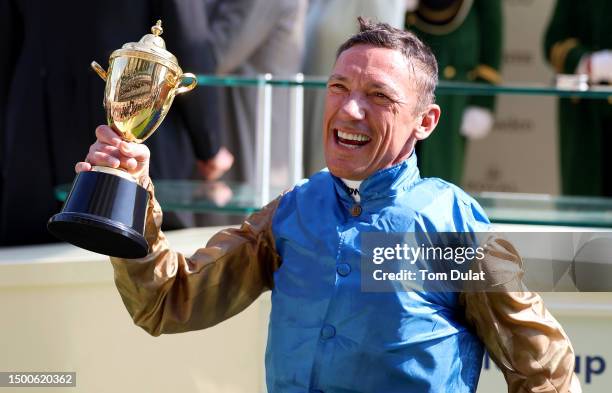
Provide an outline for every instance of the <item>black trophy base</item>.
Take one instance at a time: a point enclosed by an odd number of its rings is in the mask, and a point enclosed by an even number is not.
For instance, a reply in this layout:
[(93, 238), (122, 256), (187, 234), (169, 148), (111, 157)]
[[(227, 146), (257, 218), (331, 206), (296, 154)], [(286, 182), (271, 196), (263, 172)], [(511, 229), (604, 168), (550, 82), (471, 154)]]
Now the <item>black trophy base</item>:
[(148, 246), (144, 236), (118, 223), (98, 217), (86, 214), (67, 212), (69, 213), (59, 213), (53, 216), (48, 224), (48, 230), (57, 237), (78, 247), (106, 255), (123, 258), (142, 258), (148, 254)]
[(61, 212), (55, 215), (48, 221), (47, 228), (52, 234), (60, 239), (79, 247), (101, 254), (128, 259), (141, 258), (148, 254), (148, 245), (144, 237), (144, 228), (148, 196), (146, 190), (133, 181), (108, 173), (93, 171), (80, 173), (75, 180)]

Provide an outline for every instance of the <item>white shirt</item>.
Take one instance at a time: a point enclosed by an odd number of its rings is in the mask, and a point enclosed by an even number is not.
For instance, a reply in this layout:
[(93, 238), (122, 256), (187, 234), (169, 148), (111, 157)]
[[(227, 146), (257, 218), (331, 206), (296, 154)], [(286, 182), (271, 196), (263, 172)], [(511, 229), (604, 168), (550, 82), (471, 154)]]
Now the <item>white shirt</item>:
[(362, 182), (362, 180), (350, 180), (341, 178), (341, 179), (347, 187), (348, 189), (349, 195), (359, 204), (360, 200), (359, 188)]

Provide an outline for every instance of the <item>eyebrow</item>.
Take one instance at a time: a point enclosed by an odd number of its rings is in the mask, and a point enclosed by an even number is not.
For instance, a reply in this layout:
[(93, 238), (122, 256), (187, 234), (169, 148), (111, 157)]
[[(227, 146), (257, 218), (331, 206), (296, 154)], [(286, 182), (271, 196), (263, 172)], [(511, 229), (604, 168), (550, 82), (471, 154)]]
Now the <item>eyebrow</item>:
[[(387, 84), (380, 82), (370, 82), (369, 87), (380, 89), (391, 92), (397, 95), (398, 95), (397, 91), (391, 86)], [(334, 80), (335, 80), (343, 82), (348, 82), (349, 78), (339, 74), (333, 74), (328, 78), (328, 82)]]
[(333, 74), (328, 78), (328, 82), (332, 80), (337, 80), (345, 82), (348, 81), (348, 78), (344, 76), (337, 74)]

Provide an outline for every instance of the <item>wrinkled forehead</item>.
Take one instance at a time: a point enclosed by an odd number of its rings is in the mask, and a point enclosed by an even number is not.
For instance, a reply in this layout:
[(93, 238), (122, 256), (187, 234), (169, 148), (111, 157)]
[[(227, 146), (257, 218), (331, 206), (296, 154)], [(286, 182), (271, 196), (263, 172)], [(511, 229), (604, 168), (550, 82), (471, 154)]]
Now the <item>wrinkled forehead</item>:
[(364, 44), (359, 44), (342, 52), (338, 57), (334, 65), (330, 78), (342, 79), (348, 82), (367, 85), (376, 85), (383, 86), (407, 92), (415, 90), (417, 81), (422, 70), (415, 66), (414, 62), (406, 58), (400, 50), (376, 47)]

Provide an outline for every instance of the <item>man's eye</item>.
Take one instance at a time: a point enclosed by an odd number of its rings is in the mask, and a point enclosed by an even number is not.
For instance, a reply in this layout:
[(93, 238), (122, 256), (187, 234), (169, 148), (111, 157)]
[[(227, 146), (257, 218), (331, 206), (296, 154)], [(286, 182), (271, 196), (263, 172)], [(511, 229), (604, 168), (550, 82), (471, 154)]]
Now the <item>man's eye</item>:
[(387, 101), (391, 101), (391, 100), (386, 94), (379, 92), (377, 92), (372, 95), (378, 99), (387, 100)]
[(329, 89), (334, 92), (343, 92), (347, 90), (347, 88), (343, 85), (337, 83), (333, 83), (328, 86)]

